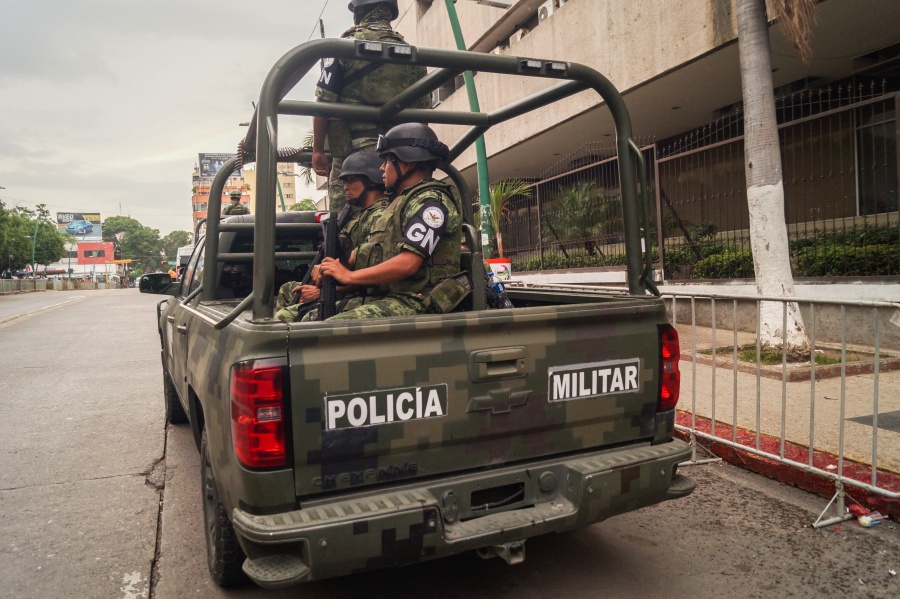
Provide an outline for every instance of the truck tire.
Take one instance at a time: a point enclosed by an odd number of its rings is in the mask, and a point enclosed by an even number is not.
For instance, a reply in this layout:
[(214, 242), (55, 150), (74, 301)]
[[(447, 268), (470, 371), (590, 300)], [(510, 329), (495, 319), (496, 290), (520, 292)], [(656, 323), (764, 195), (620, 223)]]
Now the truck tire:
[(207, 551), (208, 569), (214, 581), (219, 585), (225, 587), (236, 586), (249, 581), (242, 569), (245, 557), (227, 513), (219, 498), (218, 492), (209, 457), (207, 434), (204, 428), (201, 441), (201, 489), (203, 500), (203, 512), (204, 528)]
[(177, 392), (168, 374), (164, 373), (164, 390), (165, 408), (166, 422), (172, 424), (183, 424), (188, 422), (188, 418), (178, 397)]

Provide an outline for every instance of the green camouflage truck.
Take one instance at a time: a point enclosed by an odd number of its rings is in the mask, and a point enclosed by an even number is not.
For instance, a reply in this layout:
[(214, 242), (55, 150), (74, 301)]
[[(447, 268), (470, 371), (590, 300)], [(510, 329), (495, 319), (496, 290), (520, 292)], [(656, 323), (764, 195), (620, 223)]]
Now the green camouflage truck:
[[(651, 279), (645, 171), (621, 97), (600, 73), (571, 63), (348, 40), (317, 40), (295, 48), (278, 62), (267, 77), (251, 127), (238, 156), (221, 168), (210, 188), (209, 215), (220, 214), (222, 190), (230, 173), (251, 159), (257, 162), (256, 215), (210, 218), (180, 282), (170, 285), (168, 275), (144, 275), (140, 290), (169, 295), (158, 307), (167, 422), (188, 423), (201, 454), (203, 505), (209, 570), (217, 583), (230, 586), (248, 578), (263, 587), (276, 588), (388, 566), (400, 566), (471, 550), (515, 564), (523, 560), (527, 538), (582, 527), (612, 516), (689, 494), (695, 485), (676, 468), (690, 457), (689, 445), (672, 437), (679, 389), (679, 341)], [(508, 289), (514, 308), (486, 309), (484, 288), (477, 284), (461, 309), (450, 313), (341, 322), (284, 323), (273, 318), (274, 296), (281, 282), (301, 278), (321, 242), (333, 253), (333, 240), (312, 212), (275, 213), (276, 164), (307, 159), (303, 151), (276, 148), (278, 121), (290, 115), (318, 115), (385, 123), (422, 122), (470, 125), (442, 168), (468, 198), (465, 182), (450, 163), (487, 128), (586, 89), (593, 89), (603, 96), (616, 122), (620, 164), (628, 285), (619, 292), (568, 291), (537, 287)], [(324, 57), (421, 64), (432, 68), (427, 76), (382, 107), (372, 107), (283, 100), (295, 83)], [(466, 69), (561, 80), (550, 88), (490, 114), (406, 108)], [(484, 280), (483, 261), (468, 207), (462, 268), (476, 281)]]

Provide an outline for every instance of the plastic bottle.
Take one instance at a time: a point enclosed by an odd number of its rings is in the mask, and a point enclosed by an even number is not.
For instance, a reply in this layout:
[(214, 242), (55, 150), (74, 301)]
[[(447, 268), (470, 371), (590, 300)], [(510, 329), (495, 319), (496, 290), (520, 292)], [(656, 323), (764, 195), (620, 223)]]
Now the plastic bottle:
[(514, 306), (509, 299), (505, 289), (505, 286), (500, 279), (491, 270), (486, 274), (488, 274), (491, 289), (496, 293), (499, 299), (499, 303), (498, 308), (511, 308)]

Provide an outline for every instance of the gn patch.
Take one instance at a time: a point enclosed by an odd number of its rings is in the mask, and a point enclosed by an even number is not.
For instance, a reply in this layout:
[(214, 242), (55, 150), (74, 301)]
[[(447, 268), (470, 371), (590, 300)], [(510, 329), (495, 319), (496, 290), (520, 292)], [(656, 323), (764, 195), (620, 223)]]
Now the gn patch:
[(631, 359), (553, 367), (548, 370), (548, 400), (552, 402), (591, 398), (614, 394), (640, 391), (638, 379), (640, 363), (639, 357)]
[(325, 397), (326, 430), (332, 430), (363, 427), (415, 420), (421, 420), (446, 416), (448, 407), (448, 389), (446, 383), (428, 386), (370, 391)]

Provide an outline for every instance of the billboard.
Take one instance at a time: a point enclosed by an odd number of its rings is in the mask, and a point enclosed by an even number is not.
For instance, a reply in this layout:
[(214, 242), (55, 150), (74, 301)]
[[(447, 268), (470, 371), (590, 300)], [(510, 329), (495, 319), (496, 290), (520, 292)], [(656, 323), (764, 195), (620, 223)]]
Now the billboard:
[(84, 212), (56, 212), (57, 227), (60, 232), (70, 234), (80, 241), (98, 241), (102, 239), (101, 217), (99, 212), (94, 211)]
[[(199, 153), (199, 171), (201, 177), (214, 177), (225, 162), (235, 157), (237, 154), (229, 153)], [(241, 173), (239, 169), (230, 176), (235, 177), (240, 177)]]

